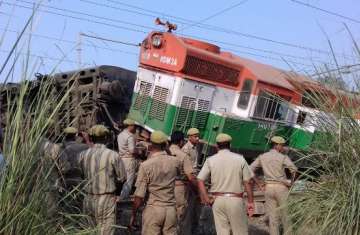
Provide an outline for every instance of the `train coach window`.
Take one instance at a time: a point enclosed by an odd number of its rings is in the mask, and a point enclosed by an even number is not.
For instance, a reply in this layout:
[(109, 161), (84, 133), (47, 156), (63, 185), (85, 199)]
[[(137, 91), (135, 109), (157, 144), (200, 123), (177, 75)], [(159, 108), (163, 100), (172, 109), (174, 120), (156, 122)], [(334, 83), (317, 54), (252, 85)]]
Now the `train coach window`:
[(240, 94), (237, 105), (238, 105), (239, 108), (243, 109), (247, 109), (249, 102), (253, 85), (253, 80), (248, 79), (244, 81), (242, 89), (240, 93)]
[(84, 85), (93, 83), (93, 77), (82, 77), (78, 79), (79, 85)]

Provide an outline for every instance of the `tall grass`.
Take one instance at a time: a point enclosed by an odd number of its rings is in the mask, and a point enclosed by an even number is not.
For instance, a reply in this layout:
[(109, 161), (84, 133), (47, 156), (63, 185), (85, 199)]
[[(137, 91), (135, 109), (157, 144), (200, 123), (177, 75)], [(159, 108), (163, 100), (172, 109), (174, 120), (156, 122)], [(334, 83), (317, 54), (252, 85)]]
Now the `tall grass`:
[[(64, 198), (55, 198), (58, 192), (55, 183), (60, 176), (57, 176), (57, 163), (44, 148), (45, 144), (49, 141), (55, 142), (62, 137), (55, 135), (55, 130), (62, 118), (59, 111), (64, 105), (76, 83), (76, 75), (69, 79), (69, 85), (59, 91), (52, 78), (35, 81), (28, 81), (37, 70), (38, 64), (29, 60), (29, 56), (23, 61), (18, 60), (19, 56), (15, 54), (15, 50), (22, 41), (23, 34), (32, 21), (36, 10), (26, 23), (22, 32), (14, 42), (11, 51), (0, 68), (0, 75), (5, 83), (19, 63), (26, 65), (21, 75), (22, 79), (15, 95), (6, 88), (5, 84), (1, 85), (0, 92), (8, 97), (16, 97), (6, 101), (6, 114), (1, 121), (5, 124), (2, 152), (6, 161), (6, 167), (1, 171), (0, 184), (0, 234), (42, 234), (79, 233), (84, 234), (94, 232), (88, 229), (85, 216), (80, 214), (72, 215), (60, 209), (60, 204), (70, 195), (64, 195)], [(14, 62), (10, 63), (11, 56), (15, 58)], [(6, 67), (10, 72), (5, 73)]]
[[(60, 92), (51, 78), (33, 82), (24, 80), (20, 84), (19, 91), (13, 100), (8, 99), (4, 135), (3, 154), (6, 160), (6, 167), (2, 173), (0, 181), (0, 234), (37, 234), (80, 233), (84, 234), (94, 232), (89, 229), (85, 215), (80, 213), (74, 214), (62, 209), (62, 205), (68, 201), (71, 196), (70, 192), (60, 194), (57, 182), (62, 181), (59, 172), (57, 157), (61, 150), (59, 145), (51, 144), (46, 149), (44, 144), (58, 142), (62, 135), (55, 135), (55, 127), (64, 120), (58, 115), (75, 86), (65, 86)], [(77, 78), (69, 78), (69, 83)]]
[(48, 218), (46, 201), (50, 200), (47, 193), (51, 190), (50, 172), (54, 166), (44, 156), (44, 152), (42, 148), (48, 128), (52, 125), (52, 119), (61, 106), (65, 99), (54, 96), (52, 90), (53, 87), (51, 81), (41, 81), (38, 87), (38, 91), (34, 99), (30, 99), (29, 95), (31, 92), (31, 82), (27, 81), (21, 82), (18, 95), (12, 102), (8, 101), (8, 108), (6, 117), (4, 135), (3, 154), (6, 160), (6, 167), (2, 175), (0, 186), (0, 210), (1, 214), (0, 229), (0, 234), (23, 234), (54, 233), (58, 226), (53, 226), (56, 222), (57, 218), (43, 219)]
[[(326, 90), (331, 90), (331, 95), (325, 94), (323, 88), (320, 87), (310, 94), (307, 94), (309, 98), (317, 107), (319, 111), (313, 116), (313, 123), (316, 127), (318, 132), (318, 136), (309, 152), (302, 154), (302, 158), (312, 163), (310, 167), (303, 173), (302, 177), (308, 180), (308, 185), (305, 191), (301, 194), (289, 201), (289, 209), (295, 232), (299, 234), (352, 235), (360, 234), (360, 123), (357, 119), (359, 115), (360, 94), (341, 91), (331, 84), (327, 84)], [(331, 101), (330, 97), (336, 98), (337, 102)], [(328, 76), (333, 76), (330, 72)]]

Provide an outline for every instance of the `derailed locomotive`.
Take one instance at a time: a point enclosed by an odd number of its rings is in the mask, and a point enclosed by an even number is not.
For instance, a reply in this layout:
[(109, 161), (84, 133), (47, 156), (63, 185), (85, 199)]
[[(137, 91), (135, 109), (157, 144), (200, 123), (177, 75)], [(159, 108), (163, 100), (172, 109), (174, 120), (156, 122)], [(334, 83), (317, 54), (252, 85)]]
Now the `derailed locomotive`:
[[(310, 78), (237, 56), (228, 52), (222, 52), (218, 46), (197, 40), (177, 36), (169, 32), (155, 32), (150, 33), (141, 44), (140, 58), (137, 77), (129, 116), (142, 126), (151, 131), (155, 129), (164, 131), (168, 135), (175, 130), (181, 130), (185, 132), (191, 127), (197, 127), (206, 146), (214, 145), (216, 134), (223, 132), (232, 135), (232, 148), (239, 152), (246, 152), (248, 156), (266, 151), (270, 147), (269, 138), (275, 135), (281, 135), (287, 139), (290, 147), (299, 150), (307, 150), (312, 144), (318, 133), (316, 119), (319, 113), (306, 96), (310, 93), (316, 91), (319, 84)], [(210, 148), (204, 147), (203, 154), (207, 155)]]

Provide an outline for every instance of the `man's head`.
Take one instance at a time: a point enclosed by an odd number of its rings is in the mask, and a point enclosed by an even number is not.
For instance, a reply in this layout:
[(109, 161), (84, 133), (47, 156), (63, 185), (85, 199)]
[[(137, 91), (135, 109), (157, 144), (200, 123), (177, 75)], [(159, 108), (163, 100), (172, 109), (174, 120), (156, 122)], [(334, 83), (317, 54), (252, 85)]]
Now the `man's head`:
[(149, 140), (150, 142), (150, 135), (149, 131), (145, 130), (147, 129), (142, 129), (139, 135), (140, 138), (148, 142)]
[(134, 133), (135, 133), (136, 129), (135, 128), (135, 121), (131, 119), (128, 118), (124, 120), (123, 123), (125, 127), (126, 127), (129, 132)]
[(93, 142), (96, 143), (106, 143), (107, 138), (110, 132), (104, 125), (93, 125), (89, 130), (89, 135), (90, 135)]
[(185, 142), (184, 137), (185, 137), (183, 132), (179, 131), (174, 131), (171, 136), (171, 140), (170, 141), (171, 143), (179, 146), (180, 147), (182, 147), (183, 146)]
[(198, 129), (196, 128), (190, 128), (187, 133), (188, 139), (193, 145), (197, 145), (199, 142), (199, 135), (200, 133)]
[(278, 152), (282, 152), (284, 148), (284, 145), (286, 142), (284, 138), (280, 136), (273, 136), (271, 139), (271, 141), (273, 145), (273, 149), (277, 150)]
[(217, 135), (216, 140), (217, 145), (218, 149), (230, 149), (230, 144), (232, 140), (232, 137), (230, 135), (222, 133), (221, 133)]
[(69, 126), (65, 128), (63, 132), (64, 132), (65, 140), (68, 141), (74, 141), (76, 140), (76, 136), (78, 132), (78, 129), (74, 127), (70, 126)]
[(161, 131), (153, 131), (150, 137), (151, 144), (152, 142), (151, 149), (154, 153), (155, 152), (164, 150), (166, 148), (167, 140), (167, 136)]

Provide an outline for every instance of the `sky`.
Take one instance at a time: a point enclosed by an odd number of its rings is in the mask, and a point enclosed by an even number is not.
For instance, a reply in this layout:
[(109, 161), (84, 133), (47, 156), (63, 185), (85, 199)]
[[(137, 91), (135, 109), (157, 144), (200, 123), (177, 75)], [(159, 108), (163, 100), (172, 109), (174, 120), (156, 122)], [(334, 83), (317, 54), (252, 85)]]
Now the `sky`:
[[(325, 65), (331, 69), (341, 66), (356, 64), (360, 62), (351, 39), (351, 35), (357, 40), (360, 38), (360, 0), (225, 0), (219, 1), (207, 0), (184, 0), (180, 1), (144, 0), (42, 0), (35, 13), (34, 18), (16, 48), (16, 53), (9, 60), (7, 65), (0, 74), (0, 83), (10, 74), (9, 81), (19, 81), (26, 67), (28, 55), (30, 59), (27, 71), (27, 78), (33, 78), (35, 71), (46, 75), (55, 72), (63, 72), (96, 65), (113, 65), (133, 70), (137, 70), (139, 47), (123, 44), (119, 42), (134, 44), (140, 43), (152, 30), (163, 30), (163, 28), (154, 24), (155, 17), (177, 24), (178, 28), (174, 33), (179, 35), (198, 39), (219, 45), (222, 50), (231, 52), (239, 56), (287, 70), (292, 70), (310, 75), (315, 73), (314, 66), (322, 69)], [(11, 49), (39, 1), (29, 0), (0, 0), (0, 66), (2, 67)], [(13, 73), (8, 73), (17, 54), (19, 56)], [(85, 34), (108, 40), (102, 40), (84, 36)], [(352, 35), (346, 29), (345, 25), (350, 29)], [(327, 13), (318, 9), (332, 12)], [(335, 52), (335, 58), (331, 52)]]

